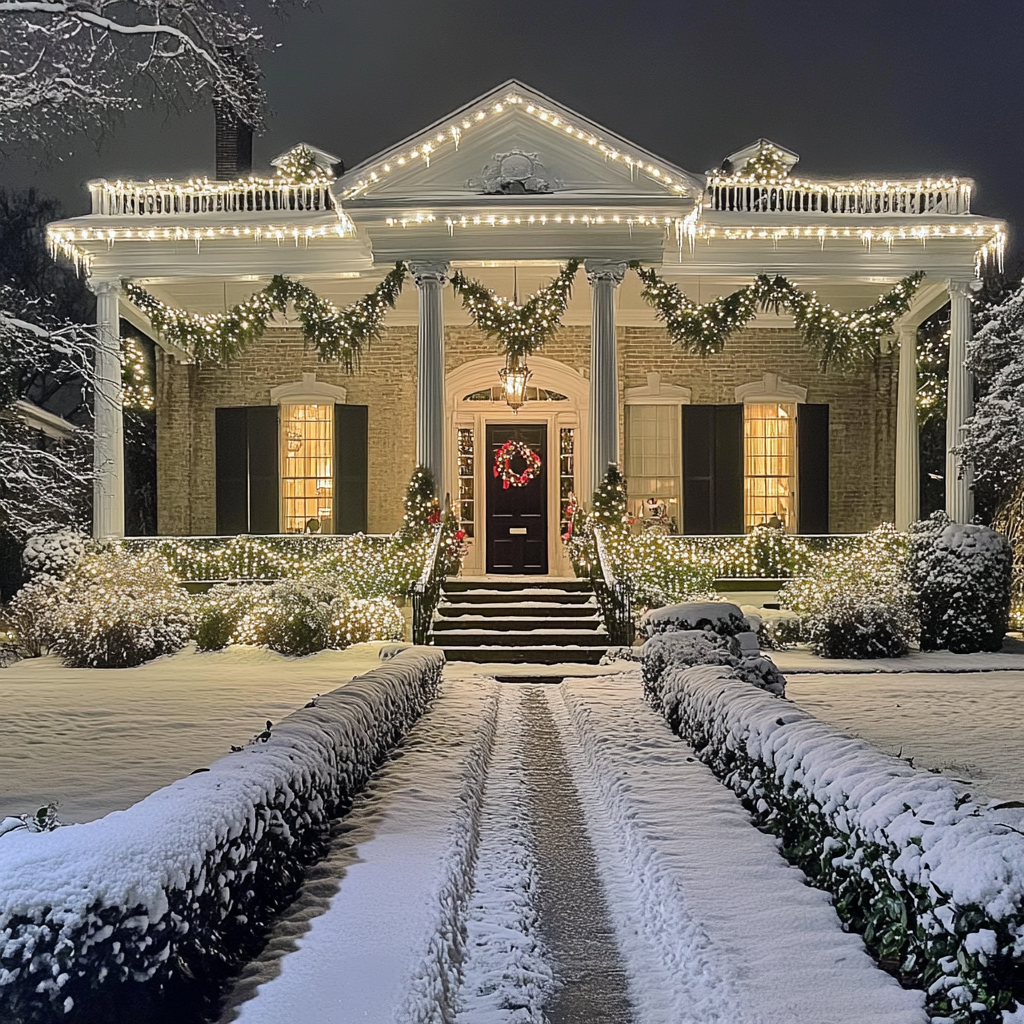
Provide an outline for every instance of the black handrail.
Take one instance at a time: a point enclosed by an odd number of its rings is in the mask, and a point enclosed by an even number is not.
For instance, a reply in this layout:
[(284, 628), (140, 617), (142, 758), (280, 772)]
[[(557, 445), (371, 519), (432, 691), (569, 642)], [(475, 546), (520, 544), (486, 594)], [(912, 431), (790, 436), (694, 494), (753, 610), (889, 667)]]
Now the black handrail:
[(434, 535), (428, 549), (421, 578), (412, 586), (413, 622), (412, 628), (414, 644), (425, 645), (428, 641), (434, 613), (439, 602), (441, 591), (445, 576), (441, 562), (443, 553), (441, 545), (443, 525), (439, 523), (434, 529)]
[(591, 567), (591, 581), (603, 615), (611, 644), (631, 647), (635, 638), (635, 624), (632, 605), (632, 584), (628, 578), (618, 578), (615, 574), (606, 550), (601, 528), (593, 527), (595, 557)]

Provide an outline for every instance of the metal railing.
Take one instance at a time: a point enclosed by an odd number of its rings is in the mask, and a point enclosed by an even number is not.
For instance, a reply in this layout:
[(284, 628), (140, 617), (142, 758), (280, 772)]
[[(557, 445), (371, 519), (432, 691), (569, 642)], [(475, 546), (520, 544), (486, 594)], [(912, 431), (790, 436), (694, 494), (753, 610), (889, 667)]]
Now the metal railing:
[(600, 527), (595, 527), (593, 531), (595, 558), (591, 566), (591, 582), (603, 614), (610, 641), (613, 645), (631, 646), (635, 638), (635, 625), (632, 602), (632, 585), (630, 580), (617, 577), (608, 554)]
[(324, 211), (333, 210), (335, 205), (329, 184), (290, 184), (268, 179), (254, 179), (220, 183), (206, 180), (150, 182), (117, 182), (97, 181), (89, 184), (93, 214), (124, 217), (129, 216), (152, 217), (221, 214), (272, 213)]
[(866, 216), (875, 215), (915, 216), (920, 215), (970, 215), (972, 182), (961, 179), (913, 182), (867, 182), (854, 184), (812, 183), (742, 184), (724, 178), (710, 180), (705, 195), (705, 207), (714, 211), (748, 213), (781, 213)]
[(445, 577), (442, 562), (444, 553), (441, 545), (442, 535), (444, 531), (443, 525), (439, 524), (435, 528), (434, 537), (427, 551), (422, 574), (413, 586), (412, 591), (413, 618), (412, 627), (414, 644), (425, 645), (428, 641), (434, 613), (439, 602), (442, 587)]

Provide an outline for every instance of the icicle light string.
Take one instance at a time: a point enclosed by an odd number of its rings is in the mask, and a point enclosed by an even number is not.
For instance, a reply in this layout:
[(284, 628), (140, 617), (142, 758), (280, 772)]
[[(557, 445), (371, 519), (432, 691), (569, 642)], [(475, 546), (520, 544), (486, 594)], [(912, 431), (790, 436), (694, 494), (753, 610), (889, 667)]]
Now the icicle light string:
[(892, 333), (895, 320), (909, 309), (910, 302), (924, 276), (920, 271), (903, 279), (871, 306), (844, 314), (821, 302), (813, 292), (802, 292), (782, 276), (759, 275), (753, 284), (711, 302), (697, 305), (676, 286), (662, 279), (656, 271), (634, 262), (630, 264), (644, 283), (642, 297), (654, 308), (659, 319), (663, 321), (672, 340), (689, 352), (705, 356), (722, 351), (726, 340), (733, 332), (742, 328), (761, 311), (790, 312), (804, 340), (818, 355), (822, 370), (832, 365), (848, 367), (877, 354), (881, 337)]
[(348, 373), (353, 371), (364, 348), (380, 335), (387, 312), (394, 306), (407, 274), (404, 264), (398, 263), (377, 287), (366, 296), (342, 310), (304, 285), (281, 276), (275, 276), (268, 286), (224, 313), (199, 314), (171, 307), (137, 285), (126, 281), (125, 291), (129, 299), (149, 317), (154, 327), (171, 343), (191, 353), (199, 360), (230, 361), (261, 338), (275, 313), (285, 313), (289, 302), (293, 304), (300, 321), (304, 337), (323, 362), (340, 361)]

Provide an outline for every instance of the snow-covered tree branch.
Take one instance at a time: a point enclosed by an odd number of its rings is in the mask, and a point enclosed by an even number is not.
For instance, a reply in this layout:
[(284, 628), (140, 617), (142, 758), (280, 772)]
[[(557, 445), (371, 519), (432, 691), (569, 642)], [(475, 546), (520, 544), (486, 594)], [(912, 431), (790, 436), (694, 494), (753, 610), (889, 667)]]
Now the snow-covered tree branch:
[[(227, 104), (241, 120), (259, 129), (262, 123), (263, 94), (251, 58), (265, 46), (263, 30), (252, 18), (241, 0), (0, 0), (0, 148), (47, 142), (59, 135), (102, 126), (111, 116), (153, 100), (185, 110), (210, 97)], [(266, 9), (273, 10), (304, 0), (266, 0)]]

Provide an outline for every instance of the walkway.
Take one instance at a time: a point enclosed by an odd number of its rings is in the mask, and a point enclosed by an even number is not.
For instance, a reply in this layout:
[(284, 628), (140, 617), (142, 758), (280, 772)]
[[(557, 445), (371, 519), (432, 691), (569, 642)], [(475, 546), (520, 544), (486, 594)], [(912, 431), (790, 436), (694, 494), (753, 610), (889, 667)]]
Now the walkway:
[(642, 701), (637, 671), (567, 679), (563, 685), (498, 683), (470, 665), (450, 665), (441, 697), (355, 805), (324, 864), (237, 988), (223, 1019), (253, 1024), (427, 1021), (487, 1024), (800, 1024), (804, 1022), (925, 1024), (921, 993), (906, 992), (871, 963), (857, 937), (843, 933), (827, 898), (778, 856), (774, 840), (753, 828), (739, 804)]

